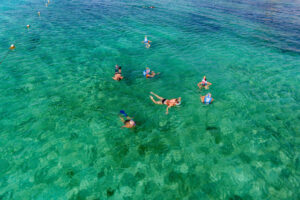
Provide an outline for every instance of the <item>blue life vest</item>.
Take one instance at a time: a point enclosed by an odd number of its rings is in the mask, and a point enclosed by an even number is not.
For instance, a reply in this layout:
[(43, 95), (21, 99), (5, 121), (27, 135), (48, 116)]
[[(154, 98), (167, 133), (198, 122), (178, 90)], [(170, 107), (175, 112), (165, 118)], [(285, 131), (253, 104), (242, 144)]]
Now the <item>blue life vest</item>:
[(212, 98), (210, 94), (207, 94), (204, 99), (204, 103), (206, 104), (210, 104), (212, 100)]
[(147, 72), (146, 74), (146, 70), (145, 71), (144, 69), (143, 74), (146, 78)]
[(143, 71), (143, 75), (146, 77), (147, 74), (150, 74), (151, 71), (150, 68), (148, 73), (147, 72), (148, 69), (147, 69)]

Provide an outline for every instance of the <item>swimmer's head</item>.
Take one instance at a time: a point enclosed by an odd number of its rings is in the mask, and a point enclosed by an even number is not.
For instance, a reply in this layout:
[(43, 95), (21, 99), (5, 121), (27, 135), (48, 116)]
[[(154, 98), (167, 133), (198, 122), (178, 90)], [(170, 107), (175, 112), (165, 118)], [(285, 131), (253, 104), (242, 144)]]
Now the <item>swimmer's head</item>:
[(206, 81), (206, 76), (204, 76), (203, 79), (204, 80)]
[(29, 24), (25, 27), (30, 28), (30, 25)]
[(40, 16), (40, 12), (38, 10), (37, 14)]
[(129, 124), (130, 122), (130, 125), (134, 126), (135, 124), (136, 123), (132, 120), (130, 120)]
[(15, 45), (13, 44), (12, 43), (9, 49), (13, 50), (14, 48), (15, 50)]

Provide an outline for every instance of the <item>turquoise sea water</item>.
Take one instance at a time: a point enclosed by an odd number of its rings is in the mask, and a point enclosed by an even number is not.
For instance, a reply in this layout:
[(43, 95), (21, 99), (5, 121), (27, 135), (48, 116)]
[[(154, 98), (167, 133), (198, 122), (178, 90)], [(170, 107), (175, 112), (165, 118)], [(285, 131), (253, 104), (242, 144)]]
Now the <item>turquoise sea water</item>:
[[(299, 139), (300, 119), (300, 0), (146, 0), (142, 1), (124, 0), (52, 0), (47, 8), (43, 0), (1, 0), (0, 5), (0, 63), (0, 111), (0, 199), (90, 199), (153, 199), (157, 200), (166, 199), (229, 199), (233, 200), (282, 199), (299, 199), (300, 169)], [(149, 98), (150, 90), (166, 98), (182, 97), (183, 101), (180, 107), (170, 109), (169, 115), (165, 115), (165, 107), (153, 104)], [(135, 130), (122, 129), (118, 114), (122, 108), (138, 123)], [(125, 79), (119, 83), (112, 80), (115, 63), (122, 66)], [(162, 73), (157, 77), (147, 80), (141, 75), (146, 66)], [(200, 102), (200, 95), (211, 92), (215, 102), (207, 107)], [(197, 84), (205, 74), (212, 85), (208, 91), (198, 89)], [(151, 48), (147, 49), (141, 43), (145, 34), (153, 42)], [(13, 51), (7, 51), (12, 42), (17, 48)], [(152, 10), (145, 6), (156, 6)], [(30, 29), (25, 28), (27, 24), (31, 25)]]

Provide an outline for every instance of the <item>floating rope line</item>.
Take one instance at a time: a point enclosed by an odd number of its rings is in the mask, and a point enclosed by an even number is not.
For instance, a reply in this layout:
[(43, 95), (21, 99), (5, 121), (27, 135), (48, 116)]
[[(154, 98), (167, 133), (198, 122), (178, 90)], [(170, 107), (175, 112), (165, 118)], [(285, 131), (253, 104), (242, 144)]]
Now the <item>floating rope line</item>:
[(3, 62), (4, 62), (6, 58), (9, 54), (11, 50), (8, 50), (4, 57), (3, 58), (0, 62), (0, 66), (2, 63)]

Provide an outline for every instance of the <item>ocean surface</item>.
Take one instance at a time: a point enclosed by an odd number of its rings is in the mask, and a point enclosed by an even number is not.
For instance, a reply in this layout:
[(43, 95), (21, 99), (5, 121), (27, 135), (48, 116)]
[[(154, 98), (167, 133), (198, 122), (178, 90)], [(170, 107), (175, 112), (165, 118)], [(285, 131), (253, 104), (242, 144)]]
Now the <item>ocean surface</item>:
[[(44, 0), (0, 0), (0, 200), (28, 200), (106, 199), (125, 200), (211, 200), (215, 199), (238, 200), (300, 200), (300, 0), (92, 0), (51, 0), (49, 4)], [(166, 99), (182, 97), (182, 105), (170, 109), (167, 116), (165, 106), (154, 104), (149, 97), (151, 90)], [(124, 129), (118, 115), (120, 110), (124, 110), (138, 123), (134, 130)], [(117, 82), (112, 79), (115, 63), (122, 66), (124, 80)], [(199, 90), (197, 84), (205, 74), (212, 85), (209, 90)], [(142, 73), (146, 66), (161, 74), (155, 78), (145, 79)], [(212, 105), (202, 105), (199, 97), (209, 92), (215, 100)], [(148, 50), (141, 42), (146, 34), (153, 43)], [(15, 44), (16, 50), (8, 50), (11, 44)]]

